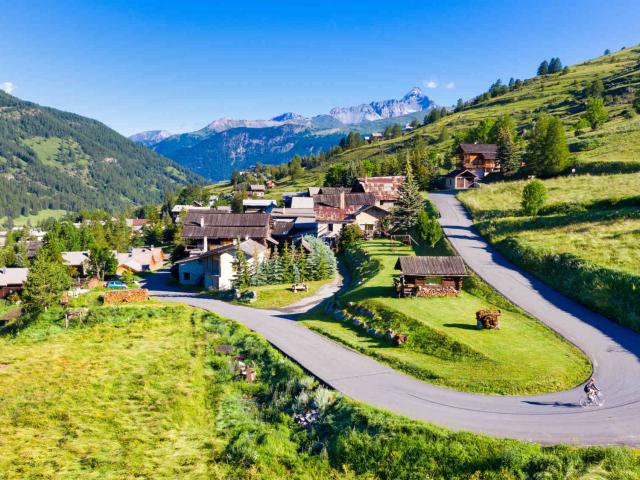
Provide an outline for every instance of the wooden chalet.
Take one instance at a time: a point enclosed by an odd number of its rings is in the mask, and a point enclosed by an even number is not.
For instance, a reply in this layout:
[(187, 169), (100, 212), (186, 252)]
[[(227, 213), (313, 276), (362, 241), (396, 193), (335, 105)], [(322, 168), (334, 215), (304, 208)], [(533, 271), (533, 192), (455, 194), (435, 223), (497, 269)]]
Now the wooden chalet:
[(468, 275), (464, 262), (460, 256), (406, 256), (398, 258), (394, 269), (402, 271), (396, 283), (396, 288), (400, 296), (422, 296), (426, 297), (449, 296), (456, 296), (462, 287), (462, 278)]
[(268, 242), (277, 243), (271, 237), (271, 215), (264, 213), (222, 213), (216, 210), (200, 211), (196, 210), (187, 212), (182, 231), (182, 237), (186, 242), (188, 250), (192, 251), (197, 250), (205, 252), (221, 245), (231, 244), (238, 239), (242, 240), (252, 239), (266, 247)]
[(457, 151), (459, 158), (458, 169), (465, 170), (469, 170), (474, 173), (480, 178), (484, 177), (490, 173), (500, 171), (500, 167), (497, 161), (497, 144), (460, 144)]
[(4, 267), (0, 269), (0, 299), (6, 298), (13, 294), (21, 291), (26, 283), (29, 271), (29, 268), (8, 268)]
[(265, 195), (266, 191), (266, 186), (263, 184), (250, 184), (248, 189), (248, 193), (253, 197), (262, 197)]

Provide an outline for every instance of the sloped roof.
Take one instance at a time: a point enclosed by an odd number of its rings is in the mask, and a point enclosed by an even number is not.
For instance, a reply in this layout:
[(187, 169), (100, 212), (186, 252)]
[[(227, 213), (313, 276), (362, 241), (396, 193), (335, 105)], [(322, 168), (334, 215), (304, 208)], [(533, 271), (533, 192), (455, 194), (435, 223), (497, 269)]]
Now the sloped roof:
[(467, 272), (464, 262), (460, 256), (404, 256), (398, 258), (395, 267), (396, 270), (401, 270), (404, 275), (421, 276), (440, 276), (444, 275), (461, 276), (466, 276)]
[(314, 199), (311, 197), (292, 197), (291, 200), (291, 208), (307, 208), (312, 209), (314, 205)]
[(340, 207), (341, 200), (341, 196), (344, 195), (344, 203), (345, 207), (354, 206), (374, 205), (376, 202), (376, 196), (372, 193), (350, 193), (326, 194), (314, 195), (313, 197), (315, 208), (319, 206), (336, 207)]
[(320, 187), (318, 194), (325, 195), (333, 195), (343, 193), (349, 193), (351, 192), (351, 188), (345, 187)]
[(249, 186), (249, 190), (252, 191), (264, 191), (266, 188), (267, 187), (263, 184), (250, 184)]
[(465, 173), (475, 178), (479, 178), (476, 174), (471, 171), (467, 169), (456, 169), (446, 174), (445, 177), (456, 177), (465, 174)]
[(497, 144), (460, 144), (459, 149), (461, 151), (465, 154), (479, 154), (483, 155), (485, 159), (491, 160), (495, 160), (497, 152)]
[(68, 252), (63, 252), (61, 253), (63, 260), (64, 265), (69, 266), (73, 266), (75, 267), (80, 266), (89, 261), (89, 251), (70, 251)]
[[(187, 263), (192, 261), (196, 261), (201, 259), (226, 253), (232, 253), (236, 251), (237, 245), (233, 243), (217, 247), (199, 255), (191, 257), (175, 262), (177, 264)], [(245, 254), (250, 258), (257, 252), (259, 254), (264, 252), (268, 249), (263, 245), (250, 239), (240, 242), (240, 247)]]
[[(183, 228), (182, 235), (183, 238), (204, 238), (205, 236), (211, 239), (221, 238), (225, 239), (246, 238), (265, 238), (269, 237), (269, 229), (270, 215), (263, 213), (246, 213), (242, 214), (234, 213), (222, 213), (214, 211), (206, 212), (188, 212)], [(201, 226), (201, 219), (203, 219), (204, 227)]]
[(7, 286), (18, 285), (22, 285), (26, 282), (29, 270), (28, 268), (0, 268), (0, 287)]
[(405, 176), (384, 176), (382, 177), (370, 177), (358, 178), (358, 184), (356, 185), (356, 189), (369, 193), (374, 193), (377, 199), (383, 201), (396, 201), (399, 197), (399, 188), (404, 182)]

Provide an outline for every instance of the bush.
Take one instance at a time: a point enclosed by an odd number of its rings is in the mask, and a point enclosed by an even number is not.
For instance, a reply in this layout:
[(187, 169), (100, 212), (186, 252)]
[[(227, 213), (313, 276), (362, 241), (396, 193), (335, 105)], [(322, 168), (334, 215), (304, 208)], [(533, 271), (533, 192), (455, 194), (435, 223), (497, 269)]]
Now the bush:
[(363, 236), (363, 232), (357, 224), (348, 224), (343, 227), (340, 232), (338, 243), (341, 250), (350, 248), (356, 244)]
[(525, 214), (531, 216), (535, 216), (544, 205), (547, 197), (547, 189), (543, 182), (539, 180), (532, 180), (523, 188), (521, 205)]
[(588, 139), (573, 143), (569, 145), (569, 150), (572, 152), (590, 151), (602, 146), (607, 142), (601, 139), (594, 138), (592, 139)]

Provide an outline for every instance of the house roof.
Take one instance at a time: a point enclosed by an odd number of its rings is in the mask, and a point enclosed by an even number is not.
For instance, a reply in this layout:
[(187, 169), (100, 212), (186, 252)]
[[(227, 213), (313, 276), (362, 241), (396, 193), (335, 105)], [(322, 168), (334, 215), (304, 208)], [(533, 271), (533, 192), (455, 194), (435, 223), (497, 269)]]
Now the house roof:
[(85, 263), (89, 261), (89, 251), (71, 251), (67, 252), (63, 252), (61, 253), (63, 260), (64, 265), (76, 267), (81, 266)]
[(249, 190), (252, 191), (264, 191), (266, 188), (266, 186), (262, 184), (250, 184), (249, 186)]
[(29, 270), (28, 268), (6, 268), (2, 267), (4, 268), (0, 268), (0, 287), (3, 287), (17, 285), (22, 285), (26, 282)]
[(322, 195), (333, 195), (343, 193), (351, 193), (351, 188), (345, 187), (320, 187), (320, 188), (317, 194), (311, 196)]
[(474, 178), (479, 178), (476, 174), (471, 171), (467, 169), (456, 169), (446, 174), (445, 177), (449, 177), (451, 178), (460, 176), (464, 174), (466, 174), (466, 176), (471, 176)]
[(43, 247), (44, 243), (43, 241), (28, 241), (27, 244), (27, 257), (29, 258), (33, 258), (35, 257), (38, 250)]
[(244, 199), (242, 203), (243, 203), (243, 206), (254, 207), (268, 207), (272, 205), (277, 205), (277, 201), (276, 200), (268, 199)]
[(404, 182), (405, 176), (383, 176), (381, 177), (370, 177), (358, 178), (357, 189), (367, 193), (374, 193), (379, 201), (396, 201), (399, 197), (399, 188)]
[(295, 225), (295, 220), (290, 220), (288, 221), (276, 221), (273, 228), (272, 233), (273, 237), (281, 236), (285, 236), (289, 235), (292, 230), (294, 229)]
[(348, 192), (350, 193), (341, 192), (343, 193), (332, 194), (322, 194), (313, 196), (314, 204), (314, 208), (321, 206), (340, 208), (342, 194), (344, 195), (344, 203), (345, 207), (354, 206), (374, 205), (377, 199), (374, 193), (354, 193)]
[(305, 208), (312, 209), (314, 205), (314, 199), (311, 197), (292, 197), (291, 200), (291, 208)]
[(483, 155), (485, 159), (490, 160), (495, 160), (497, 152), (497, 144), (460, 144), (459, 149), (461, 151), (465, 154), (479, 154)]
[[(201, 260), (201, 259), (226, 253), (232, 253), (236, 251), (237, 245), (233, 243), (230, 244), (222, 245), (196, 256), (191, 257), (175, 262), (177, 264), (187, 263), (193, 261)], [(256, 253), (260, 254), (266, 251), (267, 247), (251, 239), (249, 239), (240, 243), (240, 248), (249, 258), (253, 257)]]
[(461, 257), (457, 256), (404, 256), (398, 258), (395, 267), (396, 270), (401, 270), (404, 275), (421, 276), (440, 276), (444, 275), (463, 276), (467, 275), (465, 264)]
[[(214, 211), (206, 212), (188, 212), (183, 227), (182, 238), (204, 238), (205, 236), (211, 239), (215, 239), (256, 238), (265, 238), (269, 237), (270, 226), (269, 228), (270, 215), (263, 213), (222, 213)], [(204, 226), (200, 225), (202, 220)]]
[(116, 256), (119, 266), (124, 265), (136, 271), (141, 271), (144, 267), (149, 266), (154, 262), (161, 262), (164, 258), (162, 250), (160, 247), (151, 248), (145, 247), (133, 248), (129, 253), (118, 253)]

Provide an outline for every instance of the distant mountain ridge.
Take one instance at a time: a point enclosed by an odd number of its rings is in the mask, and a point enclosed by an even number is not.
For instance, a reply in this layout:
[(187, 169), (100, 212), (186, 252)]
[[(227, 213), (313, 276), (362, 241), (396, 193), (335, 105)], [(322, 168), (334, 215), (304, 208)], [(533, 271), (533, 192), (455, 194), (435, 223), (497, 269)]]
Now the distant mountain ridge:
[(136, 134), (130, 136), (129, 139), (137, 143), (141, 144), (145, 146), (150, 146), (158, 143), (163, 140), (172, 136), (171, 132), (164, 130), (154, 130), (150, 131), (147, 131)]
[(348, 107), (335, 107), (327, 114), (308, 117), (289, 112), (264, 120), (252, 120), (221, 118), (213, 121), (200, 130), (161, 138), (158, 130), (131, 135), (130, 139), (146, 146), (207, 178), (218, 180), (229, 178), (233, 170), (246, 168), (257, 163), (276, 164), (286, 162), (296, 154), (303, 155), (316, 154), (337, 144), (343, 136), (352, 129), (365, 134), (383, 129), (388, 124), (408, 122), (416, 118), (421, 120), (427, 110), (436, 106), (418, 87), (414, 87), (400, 99), (384, 100)]

